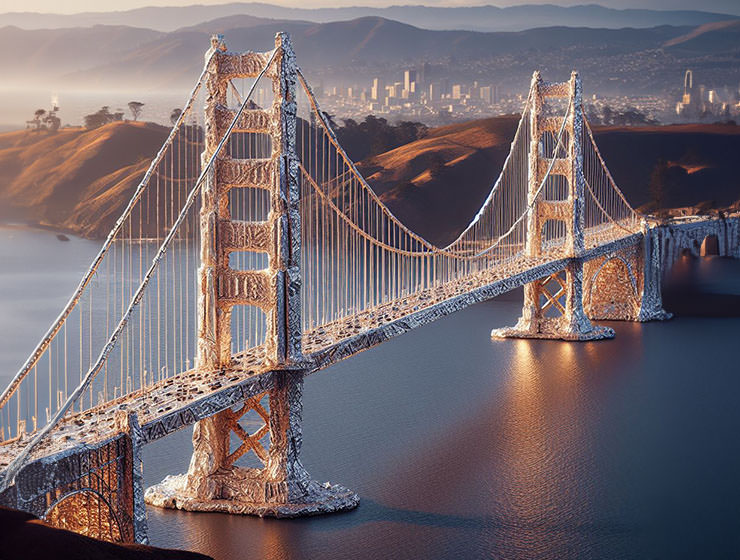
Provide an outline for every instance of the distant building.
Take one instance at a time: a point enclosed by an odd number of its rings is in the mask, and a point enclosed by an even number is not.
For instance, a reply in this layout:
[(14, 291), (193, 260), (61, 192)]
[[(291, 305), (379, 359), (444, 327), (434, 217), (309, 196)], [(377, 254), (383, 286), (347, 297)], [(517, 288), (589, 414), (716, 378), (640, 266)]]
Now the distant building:
[(428, 99), (433, 102), (440, 100), (442, 95), (441, 88), (440, 84), (436, 83), (430, 83), (428, 89)]
[(404, 76), (403, 89), (404, 89), (410, 92), (412, 91), (411, 83), (417, 81), (417, 71), (414, 69), (408, 69), (404, 71)]
[(685, 71), (684, 80), (684, 90), (682, 98), (676, 105), (676, 115), (687, 118), (698, 117), (701, 112), (703, 85), (698, 93), (695, 90), (693, 83), (693, 72), (689, 69)]
[(491, 105), (496, 102), (495, 90), (495, 86), (482, 86), (479, 90), (480, 94), (480, 98), (482, 99), (485, 104)]
[(371, 89), (371, 99), (375, 101), (379, 100), (383, 98), (385, 93), (385, 84), (383, 80), (379, 78), (374, 78), (373, 83)]

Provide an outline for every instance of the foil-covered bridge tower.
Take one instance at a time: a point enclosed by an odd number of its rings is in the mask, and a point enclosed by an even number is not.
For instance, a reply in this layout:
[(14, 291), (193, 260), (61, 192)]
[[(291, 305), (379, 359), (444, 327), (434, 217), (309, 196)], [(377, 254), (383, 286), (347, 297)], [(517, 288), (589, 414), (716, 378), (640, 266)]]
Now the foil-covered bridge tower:
[[(214, 39), (208, 65), (204, 162), (209, 160), (229, 133), (269, 136), (272, 150), (268, 157), (243, 159), (222, 150), (202, 192), (201, 223), (201, 265), (199, 270), (197, 370), (222, 371), (239, 366), (232, 345), (232, 310), (237, 306), (256, 306), (265, 313), (264, 362), (273, 370), (269, 383), (257, 394), (250, 396), (235, 410), (228, 408), (194, 424), (193, 453), (187, 474), (169, 477), (146, 492), (147, 503), (196, 511), (216, 511), (286, 517), (336, 511), (355, 507), (360, 499), (352, 492), (337, 485), (320, 485), (309, 477), (300, 460), (302, 397), (304, 369), (301, 341), (301, 276), (300, 271), (301, 227), (299, 209), (299, 162), (296, 153), (296, 58), (287, 34), (277, 34), (274, 61), (269, 63), (270, 53), (228, 53), (221, 39)], [(230, 80), (257, 77), (266, 64), (274, 96), (271, 107), (245, 109), (239, 117), (226, 106)], [(267, 219), (257, 221), (232, 219), (229, 193), (237, 189), (266, 191), (268, 203)], [(230, 266), (230, 254), (237, 252), (265, 253), (268, 266), (259, 270), (236, 270)], [(235, 461), (251, 450), (262, 464), (261, 468), (239, 467)], [(250, 435), (238, 421), (251, 412), (263, 425)], [(232, 452), (232, 438), (236, 437), (239, 444)], [(263, 445), (264, 436), (269, 437), (269, 445)]]

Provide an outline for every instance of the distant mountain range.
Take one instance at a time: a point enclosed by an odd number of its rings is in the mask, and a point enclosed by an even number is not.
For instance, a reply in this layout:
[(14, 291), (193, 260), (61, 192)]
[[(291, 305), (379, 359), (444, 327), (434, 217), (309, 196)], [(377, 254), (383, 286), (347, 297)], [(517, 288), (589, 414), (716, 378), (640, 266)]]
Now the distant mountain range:
[(87, 28), (27, 30), (11, 27), (0, 28), (0, 68), (5, 84), (71, 86), (82, 88), (143, 88), (150, 90), (188, 87), (199, 73), (211, 33), (223, 32), (231, 50), (268, 50), (273, 43), (276, 30), (291, 33), (301, 67), (318, 80), (338, 77), (349, 83), (359, 80), (366, 84), (374, 74), (398, 75), (400, 68), (424, 61), (432, 63), (432, 71), (451, 79), (477, 79), (476, 75), (516, 90), (526, 85), (533, 69), (539, 68), (554, 80), (576, 68), (582, 72), (591, 91), (656, 92), (671, 84), (679, 84), (684, 69), (690, 66), (709, 80), (727, 80), (728, 85), (740, 79), (740, 19), (698, 26), (662, 26), (644, 29), (606, 29), (551, 27), (515, 32), (432, 31), (376, 16), (321, 24), (294, 20), (272, 20), (250, 16), (233, 16), (220, 18), (167, 33), (143, 28), (98, 25)]
[[(555, 26), (613, 28), (631, 27), (644, 28), (662, 25), (685, 26), (696, 26), (740, 15), (740, 8), (735, 0), (715, 0), (715, 5), (726, 6), (728, 13), (715, 13), (707, 11), (650, 9), (613, 9), (593, 4), (565, 7), (548, 4), (505, 7), (487, 6), (463, 7), (434, 7), (414, 5), (393, 6), (385, 8), (364, 7), (316, 8), (311, 9), (291, 8), (263, 3), (233, 3), (207, 6), (195, 5), (180, 7), (150, 7), (114, 12), (91, 12), (75, 14), (30, 13), (0, 13), (0, 27), (10, 25), (26, 29), (85, 27), (96, 25), (122, 25), (147, 28), (168, 32), (217, 18), (244, 15), (283, 20), (300, 20), (321, 23), (354, 19), (370, 16), (381, 17), (427, 29), (443, 30), (458, 29), (476, 31), (519, 31), (536, 27)], [(651, 6), (662, 7), (660, 2), (652, 1)]]

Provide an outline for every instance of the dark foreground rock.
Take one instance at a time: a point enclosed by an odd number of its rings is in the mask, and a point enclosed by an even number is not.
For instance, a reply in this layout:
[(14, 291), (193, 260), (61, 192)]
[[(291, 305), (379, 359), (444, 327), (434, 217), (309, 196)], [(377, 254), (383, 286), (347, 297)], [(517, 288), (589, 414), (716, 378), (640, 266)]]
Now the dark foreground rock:
[(0, 506), (0, 560), (170, 560), (207, 560), (211, 557), (200, 554), (178, 550), (162, 549), (148, 546), (131, 544), (121, 545), (110, 543), (52, 527), (30, 514)]

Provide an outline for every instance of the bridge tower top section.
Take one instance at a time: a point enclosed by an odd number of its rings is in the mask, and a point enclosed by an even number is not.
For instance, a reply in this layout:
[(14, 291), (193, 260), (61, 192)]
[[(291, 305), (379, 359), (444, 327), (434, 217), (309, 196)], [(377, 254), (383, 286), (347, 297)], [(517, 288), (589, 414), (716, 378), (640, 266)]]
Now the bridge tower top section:
[[(585, 181), (583, 169), (583, 147), (584, 129), (581, 79), (577, 72), (573, 72), (569, 81), (558, 83), (544, 83), (539, 72), (535, 72), (532, 79), (532, 108), (529, 121), (531, 143), (529, 152), (528, 201), (529, 212), (527, 225), (526, 252), (529, 256), (537, 257), (548, 251), (548, 241), (563, 238), (565, 246), (556, 247), (569, 257), (575, 257), (584, 250), (584, 197)], [(563, 114), (562, 103), (557, 107), (557, 100), (567, 100)]]
[[(232, 130), (229, 142), (219, 154), (203, 188), (200, 222), (201, 232), (201, 262), (199, 277), (197, 368), (220, 369), (233, 366), (231, 321), (233, 307), (250, 306), (259, 308), (265, 315), (264, 345), (266, 362), (273, 367), (290, 367), (301, 362), (300, 251), (301, 246), (298, 178), (299, 164), (296, 153), (296, 69), (295, 56), (287, 33), (277, 33), (275, 41), (276, 53), (230, 53), (220, 37), (213, 38), (209, 54), (205, 116), (205, 149), (202, 157), (205, 162), (213, 155), (238, 113), (227, 105), (227, 95), (234, 79), (258, 77), (268, 63), (264, 76), (272, 83), (272, 105), (264, 108), (251, 104), (243, 109)], [(230, 265), (230, 255), (240, 252), (266, 254), (266, 266), (255, 270), (237, 270)], [(240, 142), (242, 147), (253, 145), (255, 137), (268, 138), (266, 154), (252, 149), (233, 150)], [(257, 201), (265, 201), (266, 215), (256, 211)], [(246, 201), (241, 209), (234, 208), (235, 200)]]

